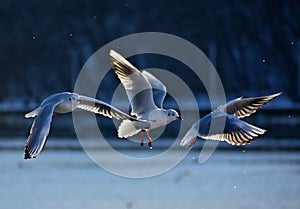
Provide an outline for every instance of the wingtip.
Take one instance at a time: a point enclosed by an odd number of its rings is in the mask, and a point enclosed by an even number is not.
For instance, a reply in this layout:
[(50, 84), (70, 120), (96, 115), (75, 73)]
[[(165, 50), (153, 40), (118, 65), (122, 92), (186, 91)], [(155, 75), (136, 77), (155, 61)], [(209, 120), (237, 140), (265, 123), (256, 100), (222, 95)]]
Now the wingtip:
[(24, 159), (27, 160), (27, 159), (31, 159), (32, 158), (27, 149), (25, 149)]
[(25, 118), (31, 118), (36, 117), (40, 110), (40, 107), (37, 108), (25, 114)]
[(271, 101), (282, 94), (282, 92), (280, 92), (266, 96), (264, 97), (266, 98), (263, 98), (264, 101), (269, 102)]
[(111, 49), (109, 52), (109, 55), (112, 56), (115, 54), (117, 54), (117, 52)]
[(115, 51), (111, 49), (109, 52), (109, 56), (113, 59), (117, 60), (121, 60), (124, 59), (122, 55)]
[(279, 92), (274, 94), (273, 94), (268, 97), (274, 98), (281, 95), (283, 92)]
[(257, 127), (253, 125), (247, 124), (251, 127), (252, 131), (253, 132), (258, 135), (258, 136), (255, 137), (257, 137), (260, 135), (262, 135), (266, 133), (267, 131), (268, 130)]

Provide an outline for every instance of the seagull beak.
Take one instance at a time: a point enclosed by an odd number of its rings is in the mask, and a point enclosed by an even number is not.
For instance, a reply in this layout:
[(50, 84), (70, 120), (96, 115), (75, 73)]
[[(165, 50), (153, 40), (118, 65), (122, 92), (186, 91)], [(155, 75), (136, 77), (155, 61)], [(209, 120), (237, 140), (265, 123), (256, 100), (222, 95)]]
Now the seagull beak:
[(179, 119), (177, 120), (184, 120), (179, 116), (175, 118)]

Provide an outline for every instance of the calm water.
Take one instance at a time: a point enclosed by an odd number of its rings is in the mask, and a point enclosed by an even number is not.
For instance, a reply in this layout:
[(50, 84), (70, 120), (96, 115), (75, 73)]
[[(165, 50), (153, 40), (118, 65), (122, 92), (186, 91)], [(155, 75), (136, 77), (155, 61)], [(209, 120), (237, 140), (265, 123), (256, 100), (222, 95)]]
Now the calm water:
[[(110, 209), (130, 208), (145, 209), (163, 209), (167, 208), (178, 209), (191, 209), (208, 208), (212, 209), (229, 208), (245, 208), (296, 209), (300, 208), (299, 194), (300, 190), (300, 153), (293, 151), (268, 152), (260, 151), (236, 151), (225, 152), (217, 150), (205, 164), (197, 164), (198, 151), (192, 151), (175, 167), (169, 171), (159, 176), (143, 179), (131, 179), (114, 175), (104, 170), (93, 163), (82, 150), (71, 151), (63, 150), (58, 151), (46, 150), (35, 160), (23, 160), (23, 152), (19, 150), (0, 150), (0, 165), (1, 169), (0, 178), (0, 197), (1, 201), (0, 208), (29, 208), (33, 209), (50, 208), (82, 208), (97, 209), (101, 208)], [(150, 167), (132, 166), (116, 162), (110, 152), (102, 150), (101, 155), (106, 163), (113, 163), (118, 166), (134, 170), (147, 169), (152, 169), (159, 166), (159, 162)], [(133, 151), (127, 150), (122, 152), (134, 153), (138, 156), (150, 150)], [(179, 154), (175, 151), (167, 155), (168, 161)], [(158, 152), (152, 149), (153, 153)]]

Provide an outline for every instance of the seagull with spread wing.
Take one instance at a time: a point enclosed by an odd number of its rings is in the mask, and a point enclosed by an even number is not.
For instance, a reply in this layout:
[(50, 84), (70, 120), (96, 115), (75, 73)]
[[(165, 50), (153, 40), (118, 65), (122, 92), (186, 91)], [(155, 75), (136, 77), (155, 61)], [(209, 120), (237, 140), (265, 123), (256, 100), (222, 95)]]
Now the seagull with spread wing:
[(27, 139), (25, 147), (25, 159), (35, 158), (43, 149), (46, 143), (47, 137), (49, 133), (52, 119), (57, 113), (66, 113), (71, 112), (77, 108), (85, 110), (99, 114), (112, 118), (113, 117), (117, 119), (135, 121), (139, 120), (127, 114), (108, 104), (99, 100), (77, 94), (75, 93), (64, 92), (51, 95), (44, 100), (39, 107), (25, 115), (26, 118), (36, 117), (34, 121), (30, 130), (30, 133)]
[(125, 89), (132, 108), (131, 114), (140, 120), (146, 121), (148, 123), (136, 121), (123, 121), (118, 129), (118, 136), (121, 138), (127, 138), (141, 132), (141, 146), (143, 146), (144, 137), (143, 135), (145, 131), (148, 141), (148, 146), (152, 149), (152, 141), (148, 131), (152, 129), (164, 126), (175, 120), (181, 120), (181, 118), (175, 110), (171, 109), (164, 109), (163, 104), (166, 94), (166, 88), (163, 83), (150, 73), (144, 70), (140, 71), (122, 56), (111, 49), (109, 54), (111, 58), (113, 68)]
[[(253, 141), (260, 135), (264, 134), (267, 131), (240, 120), (242, 118), (249, 116), (254, 113), (264, 105), (272, 100), (276, 97), (282, 93), (278, 93), (272, 95), (259, 97), (245, 98), (240, 97), (231, 101), (224, 105), (219, 106), (217, 109), (195, 122), (190, 129), (183, 138), (180, 144), (182, 146), (188, 145), (191, 146), (195, 144), (198, 137), (205, 139), (216, 140), (221, 141), (225, 141), (233, 145), (244, 145), (249, 143)], [(221, 131), (219, 127), (210, 129), (212, 121), (215, 125), (220, 126), (224, 124), (224, 129)]]

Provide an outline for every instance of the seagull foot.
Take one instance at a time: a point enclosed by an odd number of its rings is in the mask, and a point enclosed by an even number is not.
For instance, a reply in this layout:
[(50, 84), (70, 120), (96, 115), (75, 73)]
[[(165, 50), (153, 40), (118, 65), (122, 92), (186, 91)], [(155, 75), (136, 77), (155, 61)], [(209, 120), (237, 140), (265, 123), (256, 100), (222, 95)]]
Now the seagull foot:
[(152, 149), (152, 142), (150, 141), (149, 140), (148, 145), (149, 149)]
[(191, 147), (196, 143), (197, 137), (197, 135), (191, 142), (189, 145), (189, 147)]
[(146, 132), (148, 141), (148, 145), (149, 149), (152, 149), (152, 140), (147, 130)]
[(139, 132), (141, 133), (140, 137), (141, 135), (141, 139), (140, 146), (143, 147), (144, 145), (144, 131)]

